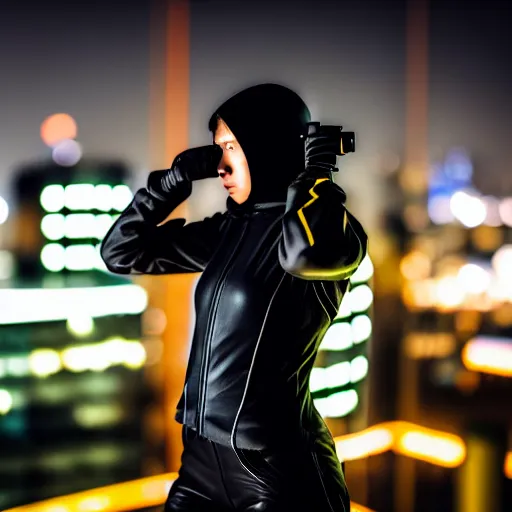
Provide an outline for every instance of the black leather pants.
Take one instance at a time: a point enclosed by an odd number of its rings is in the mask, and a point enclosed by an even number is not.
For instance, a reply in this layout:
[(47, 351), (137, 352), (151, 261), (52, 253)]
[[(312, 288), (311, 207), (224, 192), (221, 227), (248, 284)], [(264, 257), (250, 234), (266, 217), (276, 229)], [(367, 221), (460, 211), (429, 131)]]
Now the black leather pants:
[(332, 438), (319, 440), (284, 450), (249, 450), (237, 448), (236, 452), (231, 448), (200, 437), (195, 431), (183, 426), (184, 449), (178, 478), (172, 485), (165, 507), (165, 512), (187, 511), (192, 512), (225, 512), (229, 511), (252, 512), (349, 512), (350, 502), (341, 466), (334, 449)]

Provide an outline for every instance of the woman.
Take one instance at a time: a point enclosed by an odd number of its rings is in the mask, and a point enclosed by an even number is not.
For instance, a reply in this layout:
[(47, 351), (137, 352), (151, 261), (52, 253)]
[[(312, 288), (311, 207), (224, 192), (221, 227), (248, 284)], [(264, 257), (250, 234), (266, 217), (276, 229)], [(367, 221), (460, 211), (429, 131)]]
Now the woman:
[[(147, 188), (139, 190), (102, 242), (102, 257), (111, 272), (160, 274), (186, 272), (202, 272), (195, 291), (196, 321), (183, 392), (177, 407), (176, 420), (183, 424), (184, 451), (179, 476), (169, 492), (166, 511), (253, 511), (260, 510), (336, 512), (349, 510), (349, 497), (331, 434), (315, 407), (309, 389), (309, 377), (321, 339), (336, 315), (350, 278), (367, 252), (367, 237), (359, 222), (344, 208), (345, 194), (330, 178), (337, 159), (321, 136), (305, 141), (310, 112), (300, 97), (285, 87), (264, 83), (241, 91), (217, 109), (208, 123), (215, 144), (186, 151), (177, 156), (170, 169), (150, 173)], [(191, 192), (193, 180), (219, 176), (229, 194), (226, 212), (186, 225), (183, 219), (173, 220), (157, 227)]]

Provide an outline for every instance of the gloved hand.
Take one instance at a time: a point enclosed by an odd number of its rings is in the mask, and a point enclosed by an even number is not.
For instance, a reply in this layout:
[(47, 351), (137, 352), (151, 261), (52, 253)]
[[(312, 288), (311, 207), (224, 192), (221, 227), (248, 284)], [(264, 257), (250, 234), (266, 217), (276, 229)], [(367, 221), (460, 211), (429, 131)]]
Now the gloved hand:
[(171, 166), (168, 170), (164, 170), (152, 171), (148, 178), (148, 190), (159, 193), (164, 195), (170, 192), (180, 182), (186, 181), (191, 182), (197, 180), (215, 177), (218, 177), (217, 167), (222, 155), (222, 149), (217, 145), (207, 145), (188, 149), (176, 156)]
[(305, 156), (306, 170), (312, 171), (329, 172), (337, 171), (336, 165), (337, 151), (337, 143), (330, 137), (323, 135), (311, 135), (306, 138), (305, 145)]

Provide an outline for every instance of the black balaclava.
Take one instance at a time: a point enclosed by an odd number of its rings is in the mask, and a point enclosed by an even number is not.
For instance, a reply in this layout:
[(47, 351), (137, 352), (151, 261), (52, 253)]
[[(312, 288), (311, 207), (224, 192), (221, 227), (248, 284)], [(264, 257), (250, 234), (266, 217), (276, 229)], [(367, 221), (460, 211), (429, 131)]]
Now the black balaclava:
[[(304, 102), (296, 93), (281, 85), (267, 83), (245, 89), (233, 96), (220, 106), (210, 118), (209, 128), (214, 134), (217, 124), (217, 116), (222, 118), (239, 142), (247, 159), (251, 176), (251, 192), (249, 198), (242, 204), (245, 208), (258, 203), (286, 202), (287, 188), (296, 176), (304, 170), (304, 137), (307, 133), (307, 124), (311, 118), (309, 110)], [(236, 203), (228, 197), (228, 207), (235, 207)]]

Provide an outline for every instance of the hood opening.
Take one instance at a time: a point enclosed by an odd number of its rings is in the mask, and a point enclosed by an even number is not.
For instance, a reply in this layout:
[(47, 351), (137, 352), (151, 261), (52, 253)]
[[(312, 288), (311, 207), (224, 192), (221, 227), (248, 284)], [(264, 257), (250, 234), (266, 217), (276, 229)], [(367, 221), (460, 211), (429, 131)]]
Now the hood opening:
[[(213, 134), (217, 126), (218, 118), (222, 118), (238, 140), (246, 156), (251, 176), (251, 193), (244, 205), (271, 202), (285, 202), (288, 186), (304, 168), (304, 137), (307, 133), (307, 124), (311, 119), (309, 109), (301, 98), (294, 92), (283, 86), (275, 84), (261, 84), (243, 90), (225, 101), (212, 115), (208, 124), (209, 129)], [(228, 208), (234, 201), (228, 198)]]

